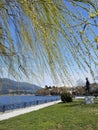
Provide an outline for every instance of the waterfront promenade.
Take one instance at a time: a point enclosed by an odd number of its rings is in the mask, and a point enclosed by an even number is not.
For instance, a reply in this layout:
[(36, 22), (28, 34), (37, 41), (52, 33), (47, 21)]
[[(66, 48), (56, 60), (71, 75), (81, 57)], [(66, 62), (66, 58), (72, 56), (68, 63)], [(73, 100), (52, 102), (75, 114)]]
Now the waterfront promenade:
[(11, 111), (5, 111), (4, 113), (0, 113), (0, 121), (4, 120), (17, 116), (30, 112), (39, 110), (40, 109), (53, 105), (58, 103), (62, 101), (60, 100), (56, 101), (46, 103), (33, 106), (24, 108), (18, 109)]

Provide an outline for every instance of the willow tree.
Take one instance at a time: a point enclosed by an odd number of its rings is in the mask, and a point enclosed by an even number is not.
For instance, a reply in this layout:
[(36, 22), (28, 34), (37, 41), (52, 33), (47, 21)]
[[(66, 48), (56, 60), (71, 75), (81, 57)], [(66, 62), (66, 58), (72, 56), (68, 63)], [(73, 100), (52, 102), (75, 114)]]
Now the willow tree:
[(8, 71), (8, 75), (16, 78), (20, 78), (24, 75), (29, 78), (30, 76), (35, 77), (39, 81), (44, 75), (46, 73), (51, 76), (54, 82), (61, 82), (65, 84), (71, 84), (78, 78), (74, 75), (78, 74), (78, 70), (82, 72), (81, 76), (85, 76), (85, 72), (89, 71), (94, 79), (95, 81), (95, 77), (93, 67), (97, 68), (98, 64), (98, 52), (97, 48), (98, 40), (98, 4), (97, 0), (0, 0), (0, 74), (1, 76), (5, 75), (5, 71)]

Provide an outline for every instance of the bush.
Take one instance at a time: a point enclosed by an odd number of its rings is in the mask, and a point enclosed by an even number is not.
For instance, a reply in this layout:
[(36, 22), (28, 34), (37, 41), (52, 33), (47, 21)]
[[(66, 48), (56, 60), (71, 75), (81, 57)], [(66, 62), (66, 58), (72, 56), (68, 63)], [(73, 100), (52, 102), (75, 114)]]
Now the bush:
[(67, 102), (72, 102), (72, 94), (69, 93), (69, 92), (65, 92), (61, 94), (61, 98), (62, 102), (66, 103)]

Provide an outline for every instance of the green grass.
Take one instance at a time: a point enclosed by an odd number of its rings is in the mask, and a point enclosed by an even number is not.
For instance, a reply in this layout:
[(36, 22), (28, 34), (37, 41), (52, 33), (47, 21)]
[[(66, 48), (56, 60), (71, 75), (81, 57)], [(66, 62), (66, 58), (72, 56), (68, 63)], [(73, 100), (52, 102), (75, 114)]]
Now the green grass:
[(0, 121), (0, 130), (98, 130), (98, 101), (94, 104), (85, 105), (83, 100), (76, 100), (71, 103), (64, 104), (62, 103), (57, 104), (40, 110), (26, 114), (12, 118), (8, 120)]

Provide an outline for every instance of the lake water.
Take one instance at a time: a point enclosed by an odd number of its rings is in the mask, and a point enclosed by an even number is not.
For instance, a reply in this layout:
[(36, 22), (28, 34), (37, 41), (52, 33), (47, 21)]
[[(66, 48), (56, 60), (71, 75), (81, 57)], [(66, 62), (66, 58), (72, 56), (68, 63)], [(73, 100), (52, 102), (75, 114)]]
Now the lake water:
[(3, 95), (5, 96), (0, 96), (0, 112), (4, 112), (4, 111), (16, 109), (21, 108), (28, 107), (29, 106), (41, 104), (54, 101), (59, 100), (60, 100), (60, 96), (39, 96), (25, 95), (15, 95), (17, 96), (5, 95), (7, 96)]

